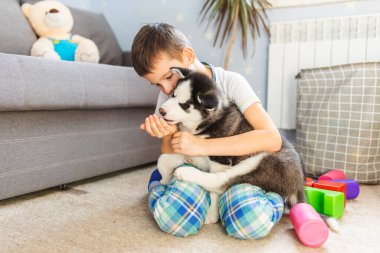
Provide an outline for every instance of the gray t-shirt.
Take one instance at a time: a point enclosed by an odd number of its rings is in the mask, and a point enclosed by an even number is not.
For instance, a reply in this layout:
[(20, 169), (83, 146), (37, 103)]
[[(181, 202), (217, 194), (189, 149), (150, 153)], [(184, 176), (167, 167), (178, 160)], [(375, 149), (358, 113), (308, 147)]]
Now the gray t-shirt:
[[(232, 103), (236, 104), (239, 109), (242, 113), (250, 106), (255, 103), (261, 102), (251, 87), (246, 79), (241, 75), (235, 72), (227, 71), (220, 67), (213, 67), (212, 65), (208, 65), (211, 69), (213, 73), (214, 80), (223, 93)], [(158, 114), (158, 110), (165, 101), (169, 99), (169, 96), (162, 92), (159, 93), (155, 114)]]

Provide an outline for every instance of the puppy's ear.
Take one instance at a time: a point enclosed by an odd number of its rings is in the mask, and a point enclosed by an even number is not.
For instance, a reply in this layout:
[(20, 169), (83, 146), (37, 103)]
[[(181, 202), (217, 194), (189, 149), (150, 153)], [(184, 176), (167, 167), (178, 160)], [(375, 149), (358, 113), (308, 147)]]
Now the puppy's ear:
[(182, 79), (187, 77), (191, 72), (191, 70), (189, 69), (177, 67), (172, 67), (171, 70), (174, 74), (178, 75), (179, 78)]
[(217, 108), (218, 104), (218, 100), (215, 94), (205, 94), (201, 95), (198, 95), (197, 98), (198, 101), (201, 105), (204, 108), (208, 111), (213, 111)]

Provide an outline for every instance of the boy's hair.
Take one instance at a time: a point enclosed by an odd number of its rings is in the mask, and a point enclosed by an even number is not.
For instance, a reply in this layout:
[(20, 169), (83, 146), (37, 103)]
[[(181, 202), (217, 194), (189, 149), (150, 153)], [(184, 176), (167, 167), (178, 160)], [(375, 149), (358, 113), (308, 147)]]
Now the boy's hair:
[(163, 23), (151, 23), (153, 24), (148, 24), (142, 27), (135, 37), (132, 46), (132, 63), (135, 70), (141, 77), (151, 72), (157, 56), (161, 53), (165, 53), (174, 58), (182, 61), (182, 50), (186, 47), (192, 47), (185, 35), (173, 26)]

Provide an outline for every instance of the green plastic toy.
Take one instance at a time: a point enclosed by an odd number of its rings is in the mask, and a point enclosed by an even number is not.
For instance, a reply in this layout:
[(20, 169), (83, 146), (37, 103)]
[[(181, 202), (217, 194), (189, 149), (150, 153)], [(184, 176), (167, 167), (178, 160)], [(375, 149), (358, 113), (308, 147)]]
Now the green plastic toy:
[(307, 198), (307, 203), (314, 207), (314, 208), (318, 213), (326, 215), (334, 218), (338, 218), (338, 219), (342, 217), (344, 212), (344, 202), (345, 198), (343, 193), (339, 192), (321, 189), (310, 187), (305, 186), (305, 191)]

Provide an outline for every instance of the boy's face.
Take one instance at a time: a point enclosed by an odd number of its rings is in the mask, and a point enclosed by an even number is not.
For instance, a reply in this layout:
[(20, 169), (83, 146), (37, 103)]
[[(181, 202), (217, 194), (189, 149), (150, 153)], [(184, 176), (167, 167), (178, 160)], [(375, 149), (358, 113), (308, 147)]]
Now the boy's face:
[(159, 54), (156, 60), (156, 63), (153, 67), (152, 71), (144, 76), (151, 84), (159, 87), (161, 91), (168, 95), (170, 95), (174, 89), (178, 81), (179, 77), (171, 71), (171, 67), (191, 68), (191, 63), (184, 56), (182, 62), (166, 54)]

